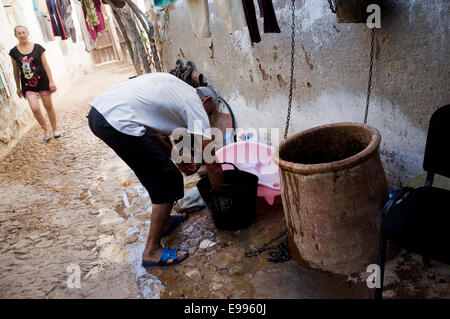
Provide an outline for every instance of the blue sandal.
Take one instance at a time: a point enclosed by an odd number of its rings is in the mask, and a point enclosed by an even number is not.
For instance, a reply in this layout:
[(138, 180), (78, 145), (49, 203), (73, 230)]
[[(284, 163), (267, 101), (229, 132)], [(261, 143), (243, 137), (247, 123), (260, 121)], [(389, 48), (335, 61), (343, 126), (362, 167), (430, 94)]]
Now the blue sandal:
[(162, 232), (162, 237), (164, 237), (168, 235), (182, 222), (186, 219), (186, 216), (184, 215), (174, 215), (170, 216), (172, 221), (168, 228)]
[[(186, 252), (186, 255), (180, 259), (177, 258), (177, 253), (179, 249), (164, 248), (163, 251), (162, 255), (159, 262), (148, 262), (142, 261), (142, 265), (143, 267), (164, 266), (174, 265), (179, 263), (185, 259), (189, 256), (189, 252), (186, 250), (182, 250), (180, 251)], [(173, 259), (171, 263), (167, 263), (168, 258), (169, 259)]]
[(47, 142), (52, 138), (50, 136), (46, 136), (43, 138), (43, 142)]

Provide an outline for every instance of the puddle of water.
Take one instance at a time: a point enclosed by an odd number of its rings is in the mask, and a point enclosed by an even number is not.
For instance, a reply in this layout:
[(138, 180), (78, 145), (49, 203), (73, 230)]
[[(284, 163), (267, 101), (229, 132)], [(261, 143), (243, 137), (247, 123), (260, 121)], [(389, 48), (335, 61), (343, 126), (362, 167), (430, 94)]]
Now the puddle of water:
[[(244, 278), (244, 274), (254, 274), (260, 265), (258, 259), (243, 260), (244, 249), (238, 246), (248, 247), (252, 244), (259, 246), (276, 232), (273, 225), (262, 231), (258, 227), (252, 227), (246, 230), (228, 233), (217, 232), (211, 218), (206, 211), (191, 213), (185, 224), (180, 227), (179, 231), (164, 240), (164, 245), (169, 247), (176, 246), (182, 249), (190, 249), (191, 257), (186, 262), (173, 267), (161, 269), (157, 267), (147, 269), (141, 266), (141, 258), (149, 228), (152, 205), (146, 189), (141, 184), (134, 184), (120, 189), (117, 195), (115, 211), (104, 211), (101, 217), (115, 220), (109, 213), (114, 213), (116, 218), (120, 217), (121, 222), (117, 226), (113, 241), (107, 242), (102, 246), (100, 255), (112, 262), (122, 262), (130, 265), (130, 270), (133, 275), (137, 290), (136, 298), (154, 299), (163, 298), (174, 298), (186, 296), (194, 298), (221, 297), (228, 296), (247, 297), (253, 294), (253, 287), (248, 278)], [(215, 272), (221, 272), (224, 277), (233, 272), (233, 278), (227, 279), (227, 283), (223, 283), (211, 286)], [(197, 268), (201, 273), (201, 277), (190, 278), (184, 273), (191, 272)], [(209, 268), (204, 268), (205, 264), (210, 264)], [(265, 218), (270, 218), (270, 214), (266, 214)], [(114, 248), (119, 245), (122, 250)]]
[(138, 289), (138, 295), (135, 297), (138, 299), (160, 299), (162, 293), (166, 288), (158, 278), (148, 272), (141, 264), (141, 259), (142, 253), (144, 249), (145, 244), (141, 244), (132, 248), (131, 248), (126, 261), (132, 265), (132, 272), (135, 274), (135, 278)]
[(137, 226), (133, 225), (133, 226), (127, 228), (126, 231), (126, 235), (130, 236), (136, 234), (134, 233), (139, 233), (139, 230)]
[(126, 208), (129, 208), (130, 206), (130, 204), (126, 193), (123, 189), (123, 191), (122, 195), (124, 204)]

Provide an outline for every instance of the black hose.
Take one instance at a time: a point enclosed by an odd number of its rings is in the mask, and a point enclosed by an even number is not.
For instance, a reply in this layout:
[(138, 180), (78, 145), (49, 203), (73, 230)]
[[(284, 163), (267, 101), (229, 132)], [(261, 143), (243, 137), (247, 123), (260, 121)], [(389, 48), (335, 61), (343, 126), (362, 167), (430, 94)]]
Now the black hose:
[(232, 123), (233, 133), (233, 141), (236, 142), (237, 140), (237, 136), (235, 135), (236, 127), (236, 123), (234, 114), (231, 108), (225, 99), (220, 96), (219, 95), (218, 100), (225, 104), (230, 114)]

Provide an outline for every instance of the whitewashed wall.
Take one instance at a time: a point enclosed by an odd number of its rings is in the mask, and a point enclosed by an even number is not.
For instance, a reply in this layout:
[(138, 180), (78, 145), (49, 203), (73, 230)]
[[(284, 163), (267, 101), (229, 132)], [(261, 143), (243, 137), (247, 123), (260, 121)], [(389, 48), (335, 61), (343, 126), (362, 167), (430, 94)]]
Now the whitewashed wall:
[[(429, 118), (435, 109), (450, 102), (450, 70), (448, 60), (450, 53), (449, 35), (450, 27), (450, 2), (446, 0), (423, 1), (415, 0), (388, 0), (386, 9), (382, 13), (382, 27), (376, 35), (373, 88), (368, 124), (378, 128), (382, 136), (381, 155), (390, 183), (397, 185), (403, 184), (411, 177), (422, 172), (423, 155)], [(184, 1), (178, 0), (175, 4), (175, 10), (170, 13), (168, 37), (164, 44), (163, 56), (166, 70), (173, 69), (176, 59), (192, 60), (205, 75), (209, 83), (216, 86), (233, 108), (239, 127), (279, 127), (282, 135), (284, 130), (288, 100), (290, 65), (290, 25), (291, 21), (290, 0), (273, 0), (282, 34), (261, 34), (262, 41), (252, 47), (247, 29), (228, 34), (214, 7), (214, 1), (209, 1), (212, 37), (208, 39), (196, 39), (193, 34)], [(350, 121), (363, 122), (367, 87), (370, 44), (370, 31), (365, 24), (337, 24), (335, 15), (330, 12), (327, 0), (296, 0), (296, 19), (295, 87), (290, 129), (290, 134), (318, 125), (336, 122)], [(263, 19), (259, 19), (261, 33)], [(258, 6), (255, 0), (258, 18)]]

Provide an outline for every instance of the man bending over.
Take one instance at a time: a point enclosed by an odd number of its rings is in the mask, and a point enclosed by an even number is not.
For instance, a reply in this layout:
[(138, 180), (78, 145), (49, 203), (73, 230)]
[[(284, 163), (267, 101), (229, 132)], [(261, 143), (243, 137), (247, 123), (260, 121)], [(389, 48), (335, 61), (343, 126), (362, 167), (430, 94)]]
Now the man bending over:
[[(90, 103), (91, 109), (88, 116), (89, 126), (93, 133), (107, 144), (134, 172), (149, 194), (153, 205), (149, 234), (142, 257), (142, 266), (161, 266), (179, 263), (188, 257), (188, 251), (184, 250), (166, 248), (161, 245), (161, 238), (169, 233), (182, 220), (182, 216), (170, 216), (174, 202), (184, 196), (184, 188), (183, 177), (180, 170), (189, 175), (196, 171), (196, 166), (192, 161), (176, 164), (171, 159), (172, 145), (168, 144), (161, 136), (171, 134), (176, 128), (186, 128), (187, 132), (203, 139), (202, 150), (211, 142), (211, 136), (206, 130), (210, 127), (208, 116), (216, 112), (218, 95), (211, 87), (202, 87), (195, 89), (173, 75), (166, 73), (152, 73), (137, 77), (117, 85), (101, 94)], [(213, 188), (223, 184), (223, 172), (219, 163), (205, 164), (210, 182)]]

